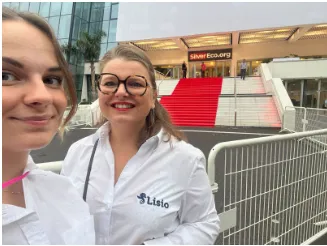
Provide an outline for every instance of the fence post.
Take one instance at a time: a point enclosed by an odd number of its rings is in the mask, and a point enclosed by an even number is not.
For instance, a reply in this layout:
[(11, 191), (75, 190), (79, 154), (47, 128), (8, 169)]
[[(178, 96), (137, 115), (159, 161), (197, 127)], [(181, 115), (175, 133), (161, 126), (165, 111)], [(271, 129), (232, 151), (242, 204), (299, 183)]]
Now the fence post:
[(236, 102), (237, 98), (236, 85), (236, 76), (237, 76), (236, 72), (237, 72), (235, 68), (234, 79), (234, 125), (236, 128), (237, 124), (237, 106)]
[(307, 110), (308, 109), (304, 108), (304, 119), (302, 120), (303, 126), (303, 132), (307, 131), (306, 130), (306, 125), (308, 121), (307, 120)]

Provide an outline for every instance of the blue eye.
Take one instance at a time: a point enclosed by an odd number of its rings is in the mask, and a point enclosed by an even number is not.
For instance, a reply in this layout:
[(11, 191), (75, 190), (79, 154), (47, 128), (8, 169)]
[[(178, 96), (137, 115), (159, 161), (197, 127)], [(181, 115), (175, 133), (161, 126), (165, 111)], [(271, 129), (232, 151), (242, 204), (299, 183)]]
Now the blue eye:
[(2, 72), (2, 81), (13, 81), (18, 80), (15, 76), (10, 73), (6, 72)]
[(44, 83), (54, 87), (60, 87), (62, 84), (63, 79), (58, 77), (47, 77), (43, 79), (43, 81)]

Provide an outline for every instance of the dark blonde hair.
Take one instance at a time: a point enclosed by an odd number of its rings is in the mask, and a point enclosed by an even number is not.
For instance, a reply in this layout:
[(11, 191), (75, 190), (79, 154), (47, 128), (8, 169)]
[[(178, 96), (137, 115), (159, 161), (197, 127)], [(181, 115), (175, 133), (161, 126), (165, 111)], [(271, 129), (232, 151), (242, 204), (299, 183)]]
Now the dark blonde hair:
[[(186, 140), (185, 135), (173, 125), (169, 114), (163, 106), (155, 98), (155, 108), (151, 114), (151, 109), (146, 118), (146, 124), (144, 133), (140, 138), (140, 143), (151, 137), (159, 132), (161, 128), (164, 128), (165, 133), (168, 137), (166, 141), (170, 141), (172, 135), (178, 140)], [(155, 80), (155, 73), (154, 68), (151, 62), (143, 50), (131, 45), (121, 44), (106, 53), (103, 57), (100, 62), (100, 69), (102, 73), (105, 65), (110, 61), (116, 59), (122, 59), (128, 61), (135, 61), (141, 63), (145, 67), (148, 72), (151, 84), (154, 92), (157, 92), (157, 86)]]
[(74, 115), (76, 113), (78, 104), (77, 103), (77, 98), (74, 81), (71, 73), (69, 70), (69, 66), (64, 57), (61, 50), (60, 46), (52, 29), (50, 25), (41, 17), (35, 14), (27, 12), (17, 12), (3, 6), (2, 9), (2, 21), (23, 21), (31, 25), (39, 30), (48, 37), (49, 41), (51, 42), (53, 46), (55, 51), (55, 55), (58, 61), (60, 67), (64, 75), (64, 87), (66, 95), (68, 95), (67, 102), (68, 100), (68, 104), (71, 108), (67, 116), (60, 127), (60, 132), (61, 136), (63, 135), (64, 127)]

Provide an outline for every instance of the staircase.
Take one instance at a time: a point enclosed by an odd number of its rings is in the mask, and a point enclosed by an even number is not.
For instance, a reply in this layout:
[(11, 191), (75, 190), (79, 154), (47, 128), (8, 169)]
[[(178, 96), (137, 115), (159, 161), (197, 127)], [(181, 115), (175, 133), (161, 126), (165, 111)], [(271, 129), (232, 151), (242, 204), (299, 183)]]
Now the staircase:
[(219, 98), (219, 106), (217, 110), (215, 125), (235, 126), (235, 107), (236, 105), (236, 126), (259, 127), (281, 127), (281, 121), (278, 114), (276, 106), (271, 95), (266, 93), (260, 77), (247, 77), (245, 81), (238, 78), (236, 78), (236, 82), (237, 94), (236, 103), (235, 105), (234, 87), (234, 78), (224, 78), (224, 81), (221, 95)]
[[(167, 110), (169, 112), (174, 124), (180, 126), (200, 126), (213, 127), (215, 124), (218, 100), (222, 86), (222, 78), (195, 78), (193, 79), (181, 79), (170, 96), (162, 96), (160, 102)], [(161, 95), (160, 89), (159, 92)]]

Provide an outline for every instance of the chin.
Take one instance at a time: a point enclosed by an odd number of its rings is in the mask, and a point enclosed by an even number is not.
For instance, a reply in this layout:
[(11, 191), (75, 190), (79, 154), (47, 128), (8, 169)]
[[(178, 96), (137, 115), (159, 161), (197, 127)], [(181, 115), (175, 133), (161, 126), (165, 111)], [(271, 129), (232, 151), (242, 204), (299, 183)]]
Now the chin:
[(53, 138), (54, 134), (46, 133), (34, 133), (34, 135), (29, 134), (23, 138), (19, 139), (19, 141), (16, 141), (17, 143), (20, 142), (19, 146), (20, 145), (22, 149), (23, 150), (37, 150), (45, 147), (49, 144), (50, 144)]
[(122, 116), (120, 117), (115, 117), (111, 118), (110, 122), (114, 124), (134, 124), (138, 123), (143, 120), (137, 119), (133, 118), (135, 117)]

